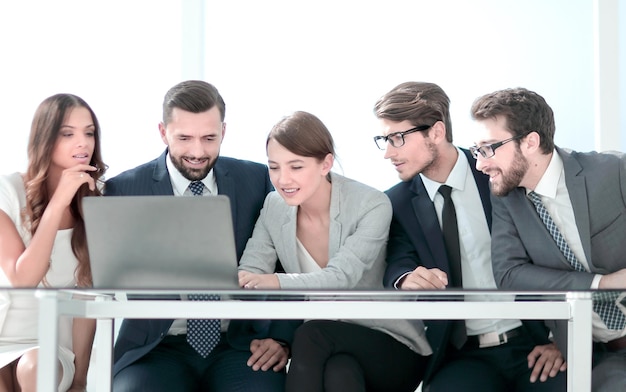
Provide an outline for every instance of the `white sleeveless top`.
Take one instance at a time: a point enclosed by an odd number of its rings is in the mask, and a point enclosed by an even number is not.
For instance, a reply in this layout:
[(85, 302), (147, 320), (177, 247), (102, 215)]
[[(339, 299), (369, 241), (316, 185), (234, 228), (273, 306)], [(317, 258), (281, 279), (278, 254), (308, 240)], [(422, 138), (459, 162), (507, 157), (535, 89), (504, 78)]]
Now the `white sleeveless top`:
[[(5, 274), (0, 269), (0, 368), (22, 355), (24, 351), (37, 346), (38, 326), (38, 303), (32, 290), (10, 290), (11, 286)], [(71, 248), (71, 238), (73, 229), (58, 230), (51, 255), (50, 268), (46, 275), (46, 280), (48, 287), (74, 287), (76, 283), (75, 272), (78, 262)], [(0, 210), (7, 214), (14, 223), (26, 247), (30, 243), (31, 237), (30, 232), (22, 225), (21, 212), (26, 207), (25, 196), (25, 189), (22, 177), (18, 172), (7, 176), (0, 176)], [(59, 345), (72, 350), (72, 318), (63, 318), (59, 326)], [(40, 282), (39, 287), (45, 287)]]
[(296, 236), (297, 250), (297, 257), (300, 268), (300, 273), (309, 273), (319, 271), (322, 269), (313, 258), (298, 238)]

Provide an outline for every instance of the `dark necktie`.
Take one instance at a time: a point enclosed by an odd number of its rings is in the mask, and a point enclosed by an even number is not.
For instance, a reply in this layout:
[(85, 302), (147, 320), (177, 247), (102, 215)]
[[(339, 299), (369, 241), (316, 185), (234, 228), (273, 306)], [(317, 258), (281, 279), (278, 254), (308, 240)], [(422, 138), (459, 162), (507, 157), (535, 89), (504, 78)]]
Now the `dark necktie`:
[[(216, 319), (187, 319), (187, 343), (194, 349), (205, 359), (208, 355), (218, 343), (220, 339), (220, 321)], [(218, 295), (206, 294), (189, 294), (188, 299), (192, 301), (207, 301), (220, 299)], [(194, 181), (190, 183), (189, 188), (194, 196), (203, 196), (204, 184), (200, 181)]]
[[(444, 202), (442, 212), (442, 229), (450, 270), (450, 279), (451, 287), (462, 288), (462, 276), (460, 246), (456, 211), (451, 197), (452, 187), (445, 185), (441, 185), (438, 191), (444, 198)], [(462, 320), (456, 320), (453, 322), (450, 340), (453, 346), (459, 349), (465, 344), (467, 338), (465, 322)]]
[(442, 226), (444, 241), (449, 260), (451, 287), (462, 287), (462, 281), (461, 258), (457, 219), (455, 207), (452, 200), (451, 195), (452, 187), (443, 184), (438, 191), (443, 197), (444, 201), (442, 213)]
[[(528, 195), (544, 224), (556, 243), (558, 247), (575, 271), (586, 272), (584, 266), (579, 262), (546, 209), (539, 195), (532, 190)], [(622, 330), (626, 323), (626, 318), (619, 308), (615, 304), (618, 293), (614, 292), (596, 292), (593, 297), (593, 308), (610, 330)]]
[(202, 181), (194, 181), (190, 183), (188, 187), (194, 196), (202, 196), (204, 192), (204, 187), (205, 187)]

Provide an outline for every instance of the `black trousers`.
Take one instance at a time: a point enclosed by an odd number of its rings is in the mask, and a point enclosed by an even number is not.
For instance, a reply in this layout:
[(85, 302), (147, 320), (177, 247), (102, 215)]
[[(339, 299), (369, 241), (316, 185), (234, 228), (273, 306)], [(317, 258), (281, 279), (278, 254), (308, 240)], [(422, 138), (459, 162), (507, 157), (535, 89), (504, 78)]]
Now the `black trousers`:
[(424, 392), (447, 392), (451, 391), (482, 392), (565, 392), (567, 388), (567, 379), (566, 372), (561, 372), (555, 377), (543, 382), (538, 380), (534, 383), (529, 382), (532, 369), (528, 368), (527, 356), (535, 346), (534, 342), (526, 332), (521, 335), (510, 339), (508, 343), (488, 348), (466, 347), (458, 350), (450, 346), (443, 364), (424, 388)]
[(427, 358), (416, 353), (386, 333), (355, 324), (337, 321), (317, 320), (306, 322), (296, 330), (292, 348), (292, 358), (287, 377), (286, 392), (357, 392), (361, 391), (376, 392), (413, 392), (422, 380)]
[(615, 351), (610, 351), (606, 349), (602, 343), (594, 343), (593, 355), (592, 388), (592, 392), (601, 392), (626, 391), (626, 348)]
[(135, 392), (139, 391), (162, 392), (278, 392), (284, 391), (285, 372), (263, 371), (254, 371), (246, 363), (251, 354), (249, 351), (241, 351), (233, 349), (223, 335), (220, 342), (207, 358), (202, 358), (186, 341), (185, 335), (173, 336), (168, 336), (148, 354), (119, 372), (113, 380), (113, 392)]

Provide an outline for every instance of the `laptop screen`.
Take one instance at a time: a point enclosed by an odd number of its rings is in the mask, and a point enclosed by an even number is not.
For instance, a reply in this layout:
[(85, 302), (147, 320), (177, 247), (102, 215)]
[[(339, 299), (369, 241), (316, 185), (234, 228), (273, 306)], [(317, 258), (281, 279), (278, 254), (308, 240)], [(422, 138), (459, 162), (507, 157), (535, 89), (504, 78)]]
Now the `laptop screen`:
[(200, 197), (150, 196), (127, 196), (87, 197), (82, 200), (88, 248), (90, 257), (94, 289), (238, 289), (237, 274), (237, 260), (230, 204), (227, 195)]

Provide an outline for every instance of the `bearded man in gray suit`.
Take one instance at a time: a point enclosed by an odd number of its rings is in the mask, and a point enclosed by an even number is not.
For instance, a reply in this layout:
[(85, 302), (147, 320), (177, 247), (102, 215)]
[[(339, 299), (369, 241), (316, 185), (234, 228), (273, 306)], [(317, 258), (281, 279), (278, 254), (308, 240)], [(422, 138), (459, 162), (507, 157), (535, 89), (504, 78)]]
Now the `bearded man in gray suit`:
[[(514, 290), (554, 290), (625, 289), (626, 282), (626, 155), (621, 153), (583, 153), (565, 150), (554, 145), (555, 122), (552, 110), (540, 94), (521, 88), (497, 91), (478, 98), (472, 106), (471, 113), (479, 128), (476, 145), (470, 149), (477, 159), (476, 167), (490, 177), (493, 213), (492, 240), (492, 259), (494, 275), (499, 288)], [(594, 303), (593, 326), (594, 349), (592, 383), (593, 391), (609, 391), (626, 390), (626, 334), (623, 314), (614, 301)], [(562, 351), (566, 350), (566, 327), (563, 322), (550, 322), (554, 336)]]

